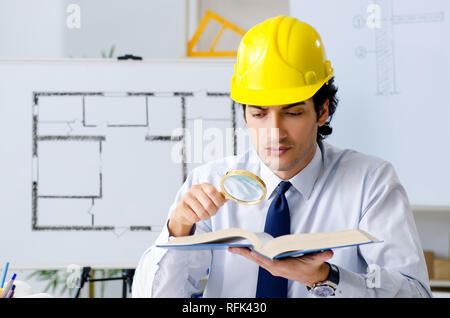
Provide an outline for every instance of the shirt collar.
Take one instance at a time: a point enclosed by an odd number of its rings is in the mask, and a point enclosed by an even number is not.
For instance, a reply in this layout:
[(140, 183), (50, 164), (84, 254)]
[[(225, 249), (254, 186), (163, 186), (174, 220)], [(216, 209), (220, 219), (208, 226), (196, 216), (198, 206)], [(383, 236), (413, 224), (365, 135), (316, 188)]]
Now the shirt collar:
[[(322, 165), (322, 152), (320, 148), (316, 142), (316, 148), (314, 156), (312, 160), (299, 172), (289, 180), (295, 189), (303, 195), (305, 199), (309, 199), (313, 189), (315, 183), (319, 175)], [(270, 198), (272, 194), (278, 185), (283, 180), (277, 176), (265, 165), (263, 161), (260, 160), (260, 176), (266, 185), (267, 194), (267, 198)], [(258, 155), (255, 153), (256, 157)]]

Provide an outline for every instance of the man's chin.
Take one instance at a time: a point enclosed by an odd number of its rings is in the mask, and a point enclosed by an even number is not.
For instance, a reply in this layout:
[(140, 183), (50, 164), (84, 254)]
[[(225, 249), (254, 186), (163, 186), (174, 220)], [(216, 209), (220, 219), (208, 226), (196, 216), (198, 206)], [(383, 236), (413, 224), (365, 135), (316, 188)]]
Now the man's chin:
[(283, 158), (282, 160), (279, 156), (267, 156), (267, 157), (263, 159), (263, 161), (267, 167), (268, 166), (272, 171), (289, 171), (293, 169), (293, 165), (287, 162), (288, 161)]

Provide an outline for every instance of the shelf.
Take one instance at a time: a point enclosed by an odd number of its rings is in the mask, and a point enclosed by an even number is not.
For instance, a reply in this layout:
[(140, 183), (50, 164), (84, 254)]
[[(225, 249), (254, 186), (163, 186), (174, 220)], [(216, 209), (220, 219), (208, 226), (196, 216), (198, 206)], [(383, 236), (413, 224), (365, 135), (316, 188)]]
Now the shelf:
[(446, 288), (450, 289), (450, 280), (430, 280), (430, 287), (433, 288)]
[(411, 206), (413, 213), (449, 213), (450, 215), (450, 206), (422, 206), (418, 205), (414, 206), (415, 205)]

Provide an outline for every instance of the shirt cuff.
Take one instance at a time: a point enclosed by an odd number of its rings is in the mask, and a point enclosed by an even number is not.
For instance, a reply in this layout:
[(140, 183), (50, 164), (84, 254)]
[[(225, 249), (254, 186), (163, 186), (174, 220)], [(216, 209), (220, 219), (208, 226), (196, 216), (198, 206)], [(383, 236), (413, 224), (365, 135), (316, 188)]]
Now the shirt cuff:
[(364, 275), (355, 273), (344, 268), (336, 265), (339, 270), (339, 283), (337, 288), (335, 292), (335, 297), (352, 298), (365, 297), (365, 291), (367, 287), (366, 282)]
[[(155, 245), (162, 245), (166, 243), (174, 238), (174, 236), (170, 236), (168, 225), (168, 220), (166, 224), (160, 234), (156, 240), (154, 246), (158, 268), (160, 263), (164, 258), (167, 262), (166, 258), (173, 259), (173, 262), (169, 262), (169, 264), (176, 263), (180, 263), (180, 260), (184, 260), (187, 258), (179, 258), (179, 255), (183, 255), (187, 253), (182, 250), (162, 248)], [(190, 235), (194, 234), (195, 228), (195, 224), (191, 231)]]

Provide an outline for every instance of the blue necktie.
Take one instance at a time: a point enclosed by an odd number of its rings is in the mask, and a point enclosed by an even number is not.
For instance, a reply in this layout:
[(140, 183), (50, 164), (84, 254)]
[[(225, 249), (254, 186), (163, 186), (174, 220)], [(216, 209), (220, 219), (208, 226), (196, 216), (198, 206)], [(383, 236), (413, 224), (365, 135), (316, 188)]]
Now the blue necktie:
[[(291, 183), (287, 181), (282, 181), (278, 186), (278, 191), (269, 208), (266, 220), (264, 232), (276, 237), (283, 235), (290, 234), (290, 217), (288, 204), (284, 193), (289, 189)], [(256, 298), (286, 298), (287, 294), (288, 280), (284, 278), (273, 276), (263, 268), (259, 267), (258, 280), (256, 294)]]

